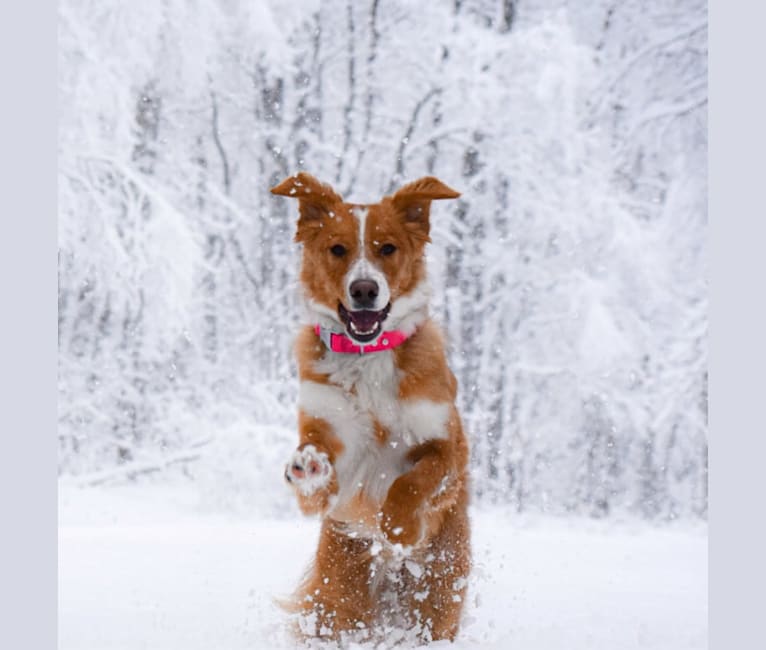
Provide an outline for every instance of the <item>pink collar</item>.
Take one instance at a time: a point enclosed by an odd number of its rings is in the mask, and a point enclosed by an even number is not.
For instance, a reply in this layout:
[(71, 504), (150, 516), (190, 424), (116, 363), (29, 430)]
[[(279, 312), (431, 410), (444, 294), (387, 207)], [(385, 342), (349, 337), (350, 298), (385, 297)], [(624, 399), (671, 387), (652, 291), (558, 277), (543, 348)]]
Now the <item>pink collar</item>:
[(382, 332), (378, 339), (377, 343), (368, 345), (360, 345), (352, 341), (351, 338), (342, 333), (334, 332), (319, 325), (315, 325), (314, 330), (329, 350), (339, 353), (360, 354), (389, 350), (394, 348), (405, 342), (410, 337), (400, 330), (386, 331)]

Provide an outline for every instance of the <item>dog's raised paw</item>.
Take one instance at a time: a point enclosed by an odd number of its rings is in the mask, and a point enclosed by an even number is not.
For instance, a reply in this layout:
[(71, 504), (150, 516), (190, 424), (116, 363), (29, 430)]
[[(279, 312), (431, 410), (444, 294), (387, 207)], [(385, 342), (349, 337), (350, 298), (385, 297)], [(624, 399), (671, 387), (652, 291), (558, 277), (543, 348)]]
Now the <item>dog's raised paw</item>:
[(318, 451), (313, 445), (308, 445), (295, 451), (285, 467), (285, 479), (305, 495), (310, 495), (329, 484), (333, 469), (326, 453)]

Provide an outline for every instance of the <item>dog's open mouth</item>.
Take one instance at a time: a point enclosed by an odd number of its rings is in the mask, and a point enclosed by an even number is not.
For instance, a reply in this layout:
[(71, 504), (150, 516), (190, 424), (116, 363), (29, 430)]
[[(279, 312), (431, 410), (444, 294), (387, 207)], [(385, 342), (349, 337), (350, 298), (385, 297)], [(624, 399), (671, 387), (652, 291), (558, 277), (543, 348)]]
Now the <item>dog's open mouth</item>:
[(377, 311), (368, 310), (350, 311), (345, 308), (340, 302), (338, 308), (338, 313), (341, 320), (344, 324), (349, 335), (354, 339), (360, 342), (369, 342), (376, 338), (382, 331), (382, 325), (388, 314), (390, 309), (390, 302), (384, 309)]

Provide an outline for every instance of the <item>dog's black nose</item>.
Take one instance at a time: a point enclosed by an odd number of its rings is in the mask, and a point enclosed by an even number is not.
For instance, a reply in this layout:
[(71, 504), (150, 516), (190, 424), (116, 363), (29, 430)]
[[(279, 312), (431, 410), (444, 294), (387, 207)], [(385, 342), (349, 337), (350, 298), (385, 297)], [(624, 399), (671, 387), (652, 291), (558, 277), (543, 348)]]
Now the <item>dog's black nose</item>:
[(360, 279), (352, 282), (349, 289), (352, 298), (354, 303), (354, 307), (361, 309), (371, 308), (375, 303), (379, 289), (378, 285), (375, 281), (368, 279)]

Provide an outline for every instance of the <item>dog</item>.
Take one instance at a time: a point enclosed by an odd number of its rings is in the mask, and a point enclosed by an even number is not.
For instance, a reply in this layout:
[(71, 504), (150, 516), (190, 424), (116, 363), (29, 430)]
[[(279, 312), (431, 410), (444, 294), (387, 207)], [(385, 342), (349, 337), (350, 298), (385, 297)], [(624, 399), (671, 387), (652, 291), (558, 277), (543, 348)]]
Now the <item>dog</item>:
[(295, 240), (302, 245), (300, 280), (310, 321), (299, 333), (295, 346), (300, 384), (298, 411), (299, 445), (286, 465), (285, 478), (294, 490), (302, 513), (321, 515), (321, 533), (314, 561), (288, 607), (300, 615), (300, 632), (304, 637), (373, 638), (377, 630), (414, 630), (419, 641), (453, 640), (458, 631), (471, 564), (468, 513), (468, 446), (456, 405), (457, 382), (447, 363), (442, 335), (429, 316), (424, 248), (429, 241), (431, 200), (456, 199), (460, 194), (432, 176), (408, 184), (375, 204), (347, 204), (331, 187), (302, 171), (270, 189), (273, 194), (298, 199), (299, 215)]

